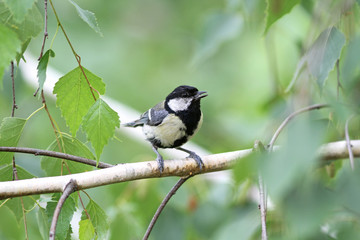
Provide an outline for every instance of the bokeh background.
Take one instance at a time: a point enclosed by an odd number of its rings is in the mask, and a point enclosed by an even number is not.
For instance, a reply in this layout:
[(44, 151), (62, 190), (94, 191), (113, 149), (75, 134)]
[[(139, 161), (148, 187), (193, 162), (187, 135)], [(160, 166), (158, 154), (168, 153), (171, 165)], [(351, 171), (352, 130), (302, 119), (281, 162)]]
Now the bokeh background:
[[(142, 112), (159, 102), (178, 85), (191, 85), (208, 92), (209, 96), (201, 101), (204, 118), (202, 130), (191, 140), (212, 153), (217, 153), (251, 148), (257, 139), (267, 144), (280, 122), (294, 109), (316, 102), (336, 101), (336, 71), (331, 71), (325, 88), (320, 91), (316, 81), (308, 80), (298, 81), (292, 91), (285, 93), (302, 55), (325, 28), (334, 25), (341, 29), (349, 41), (359, 34), (359, 7), (354, 1), (302, 1), (265, 32), (267, 2), (258, 0), (191, 1), (187, 0), (177, 1), (155, 0), (92, 1), (76, 0), (78, 5), (95, 13), (103, 36), (95, 32), (80, 19), (73, 5), (66, 1), (53, 1), (60, 19), (76, 51), (81, 57), (82, 65), (104, 79), (106, 86), (106, 95)], [(258, 239), (260, 232), (260, 220), (255, 191), (256, 181), (245, 177), (211, 180), (197, 175), (183, 186), (165, 209), (155, 227), (150, 239)], [(109, 239), (140, 239), (158, 205), (169, 190), (176, 182), (178, 178), (160, 178), (123, 183), (87, 190), (90, 196), (102, 207), (109, 217), (110, 226)], [(131, 140), (128, 136), (117, 133), (117, 139), (112, 139), (105, 148), (100, 160), (111, 164), (153, 160), (155, 156), (149, 145)], [(31, 119), (24, 130), (19, 146), (46, 149), (55, 138), (45, 111), (41, 111)], [(17, 105), (16, 116), (25, 118), (42, 105), (41, 100), (32, 96), (35, 89), (22, 80), (21, 69), (16, 68), (16, 95)], [(78, 65), (61, 31), (60, 30), (52, 45), (56, 56), (50, 60), (50, 66), (65, 74)], [(23, 239), (23, 222), (17, 223), (16, 219), (7, 208), (1, 207), (0, 212), (0, 236), (4, 239)], [(315, 129), (322, 129), (316, 143), (343, 139), (343, 133), (338, 130), (349, 112), (345, 111), (344, 115), (334, 115), (340, 122), (326, 123)], [(284, 224), (281, 211), (274, 211), (270, 217), (269, 227), (275, 239), (287, 239), (295, 233)], [(12, 104), (10, 73), (6, 71), (0, 97), (0, 118), (10, 116)], [(45, 176), (38, 157), (18, 154), (16, 158), (18, 164), (36, 176)], [(328, 233), (325, 238), (311, 238), (317, 236), (322, 217), (310, 222), (306, 237), (300, 237), (295, 239), (332, 239)], [(54, 100), (48, 96), (49, 110), (65, 133), (68, 129)], [(40, 235), (35, 212), (28, 213), (28, 224), (30, 239), (38, 239)], [(48, 48), (56, 31), (57, 23), (49, 6), (48, 38), (46, 46)], [(38, 57), (43, 37), (41, 32), (29, 45), (28, 54)], [(321, 121), (329, 117), (329, 111), (314, 114), (311, 119)], [(79, 131), (78, 138), (86, 143), (85, 134)], [(354, 131), (358, 136), (359, 124), (352, 124)], [(38, 8), (43, 11), (43, 1), (37, 1)], [(296, 136), (304, 131), (295, 128)], [(283, 138), (279, 144), (293, 138)], [(313, 140), (311, 129), (307, 136)], [(291, 204), (287, 210), (297, 208)], [(303, 216), (304, 221), (312, 214)], [(241, 173), (246, 175), (247, 168)]]

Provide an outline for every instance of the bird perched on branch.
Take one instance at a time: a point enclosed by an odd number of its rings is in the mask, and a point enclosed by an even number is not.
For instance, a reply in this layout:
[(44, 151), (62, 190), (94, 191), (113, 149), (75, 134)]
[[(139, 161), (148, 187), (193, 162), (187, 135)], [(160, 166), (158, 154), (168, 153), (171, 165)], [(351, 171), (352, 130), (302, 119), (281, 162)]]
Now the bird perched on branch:
[(201, 159), (196, 153), (181, 147), (180, 146), (187, 142), (199, 129), (202, 124), (202, 113), (200, 109), (200, 99), (207, 96), (207, 92), (198, 90), (197, 88), (190, 86), (183, 85), (176, 88), (167, 96), (165, 100), (159, 103), (141, 115), (139, 119), (122, 125), (126, 127), (136, 127), (141, 126), (146, 138), (152, 145), (152, 149), (157, 155), (156, 159), (158, 163), (160, 174), (164, 168), (164, 163), (163, 158), (158, 151), (158, 148), (174, 148), (189, 153), (189, 157), (194, 159), (201, 170), (204, 164)]

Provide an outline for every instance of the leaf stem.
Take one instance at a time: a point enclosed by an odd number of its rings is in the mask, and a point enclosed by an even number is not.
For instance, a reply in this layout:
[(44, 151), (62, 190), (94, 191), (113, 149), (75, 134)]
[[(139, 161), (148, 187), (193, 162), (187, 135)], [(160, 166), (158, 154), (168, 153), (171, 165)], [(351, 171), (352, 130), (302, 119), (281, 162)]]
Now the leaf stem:
[(59, 25), (70, 47), (72, 52), (75, 57), (76, 61), (77, 61), (80, 68), (88, 84), (92, 95), (95, 101), (97, 100), (93, 91), (93, 88), (89, 81), (81, 64), (81, 58), (76, 52), (67, 34), (66, 33), (64, 28), (60, 21), (60, 20), (52, 2), (52, 0), (49, 0), (50, 3), (57, 21), (58, 23), (58, 27)]
[(27, 121), (38, 112), (44, 108), (44, 103), (43, 106), (39, 108), (29, 115), (29, 117), (25, 120)]

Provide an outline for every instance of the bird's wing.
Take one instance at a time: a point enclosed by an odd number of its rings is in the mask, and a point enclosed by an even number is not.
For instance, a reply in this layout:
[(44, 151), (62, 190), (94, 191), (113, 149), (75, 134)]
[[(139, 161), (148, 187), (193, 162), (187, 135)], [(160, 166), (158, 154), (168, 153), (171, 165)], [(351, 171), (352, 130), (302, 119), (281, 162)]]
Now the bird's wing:
[(145, 124), (152, 126), (156, 126), (159, 125), (168, 114), (164, 107), (164, 102), (165, 101), (161, 102), (152, 108), (142, 114), (139, 119), (129, 123), (126, 123), (122, 126), (129, 127), (135, 127), (142, 126)]
[(149, 110), (145, 113), (142, 115), (147, 114), (149, 122), (148, 120), (147, 124), (151, 126), (156, 126), (160, 124), (163, 120), (169, 113), (168, 112), (164, 107), (164, 102), (165, 101), (161, 102)]

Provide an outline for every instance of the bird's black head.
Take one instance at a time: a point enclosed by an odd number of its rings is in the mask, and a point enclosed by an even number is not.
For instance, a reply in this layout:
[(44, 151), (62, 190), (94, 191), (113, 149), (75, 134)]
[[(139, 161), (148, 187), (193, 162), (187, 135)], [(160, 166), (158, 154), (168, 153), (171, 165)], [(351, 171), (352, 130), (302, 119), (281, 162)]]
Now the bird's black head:
[(199, 108), (200, 111), (200, 99), (207, 96), (207, 93), (204, 91), (198, 91), (198, 89), (194, 87), (185, 85), (183, 85), (174, 89), (166, 98), (165, 102), (165, 106), (169, 112), (175, 112), (186, 111), (190, 108)]

